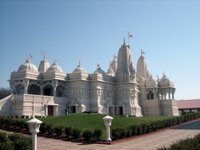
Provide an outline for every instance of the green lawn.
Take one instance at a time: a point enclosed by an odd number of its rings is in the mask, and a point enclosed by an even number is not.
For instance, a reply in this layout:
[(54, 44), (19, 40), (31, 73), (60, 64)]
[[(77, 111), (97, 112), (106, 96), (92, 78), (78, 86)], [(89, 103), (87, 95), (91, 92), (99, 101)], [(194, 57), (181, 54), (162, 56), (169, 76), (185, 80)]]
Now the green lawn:
[[(82, 114), (84, 113), (79, 114), (75, 113), (77, 114), (71, 114), (67, 116), (50, 117), (44, 118), (40, 118), (40, 120), (46, 123), (51, 124), (55, 126), (61, 126), (65, 127), (69, 126), (83, 130), (88, 129), (97, 129), (95, 128), (101, 129), (105, 129), (105, 127), (102, 118), (106, 115), (100, 114)], [(111, 116), (114, 118), (112, 122), (112, 128), (121, 128), (131, 126), (129, 125), (139, 124), (143, 123), (148, 122), (148, 123), (160, 120), (163, 120), (167, 118), (171, 118), (173, 117), (160, 116), (142, 117), (133, 117), (115, 116)]]

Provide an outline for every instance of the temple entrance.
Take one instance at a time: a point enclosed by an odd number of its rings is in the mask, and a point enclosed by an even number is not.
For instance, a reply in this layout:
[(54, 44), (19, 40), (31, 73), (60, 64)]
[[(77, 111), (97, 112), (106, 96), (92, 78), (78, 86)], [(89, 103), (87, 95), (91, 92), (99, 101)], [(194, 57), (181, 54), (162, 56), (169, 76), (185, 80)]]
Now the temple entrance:
[(53, 111), (54, 113), (54, 107), (50, 105), (48, 107), (48, 116), (53, 116), (54, 115)]
[(76, 113), (76, 106), (68, 106), (69, 110), (67, 111), (70, 113)]
[(115, 106), (109, 106), (109, 115), (114, 115), (115, 113)]
[(119, 115), (123, 115), (123, 106), (120, 106), (119, 109)]
[(123, 106), (116, 106), (112, 105), (114, 106), (109, 106), (108, 110), (109, 108), (108, 112), (109, 110), (109, 115), (123, 115)]

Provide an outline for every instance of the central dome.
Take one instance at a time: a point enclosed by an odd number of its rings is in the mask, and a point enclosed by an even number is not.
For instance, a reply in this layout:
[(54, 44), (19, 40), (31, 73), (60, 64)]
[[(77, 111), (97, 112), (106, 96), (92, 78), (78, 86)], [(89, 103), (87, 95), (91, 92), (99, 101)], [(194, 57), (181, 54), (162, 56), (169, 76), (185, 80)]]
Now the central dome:
[(47, 72), (56, 72), (63, 73), (63, 71), (61, 67), (56, 63), (55, 62), (48, 68)]
[(20, 66), (18, 70), (18, 71), (22, 72), (20, 71), (27, 71), (38, 72), (38, 70), (36, 66), (35, 65), (31, 63), (30, 59), (27, 59), (25, 63)]

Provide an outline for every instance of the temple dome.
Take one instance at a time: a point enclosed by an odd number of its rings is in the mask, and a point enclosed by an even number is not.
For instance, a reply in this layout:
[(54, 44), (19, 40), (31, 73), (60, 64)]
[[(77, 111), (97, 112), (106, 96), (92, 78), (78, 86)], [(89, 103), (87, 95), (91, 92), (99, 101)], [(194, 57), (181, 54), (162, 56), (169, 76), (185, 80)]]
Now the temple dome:
[(18, 70), (18, 71), (22, 72), (20, 71), (25, 71), (38, 72), (38, 71), (37, 67), (33, 64), (32, 64), (30, 59), (27, 59), (25, 63), (20, 66)]
[(97, 65), (97, 68), (95, 72), (93, 73), (97, 73), (101, 74), (106, 75), (105, 71), (102, 70), (100, 66), (101, 65)]
[(56, 63), (55, 62), (48, 68), (47, 72), (56, 72), (63, 73), (63, 71), (61, 67)]
[(160, 87), (174, 87), (174, 83), (171, 81), (170, 80), (166, 75), (162, 75), (164, 76), (161, 78), (159, 83)]
[(74, 69), (73, 73), (88, 73), (86, 71), (82, 66), (80, 62), (79, 63), (77, 67), (77, 68)]
[(147, 80), (146, 85), (147, 88), (152, 88), (156, 87), (157, 83), (156, 82), (152, 77), (152, 76)]

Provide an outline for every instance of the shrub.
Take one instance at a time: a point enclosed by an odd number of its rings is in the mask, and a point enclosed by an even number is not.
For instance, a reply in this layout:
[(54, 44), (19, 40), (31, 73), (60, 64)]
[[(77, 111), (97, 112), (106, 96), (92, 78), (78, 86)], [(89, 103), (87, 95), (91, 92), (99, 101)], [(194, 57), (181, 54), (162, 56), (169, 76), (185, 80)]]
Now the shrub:
[(95, 129), (93, 133), (93, 136), (96, 141), (102, 140), (101, 139), (101, 138), (103, 131), (100, 129)]
[(70, 138), (68, 137), (72, 135), (72, 128), (70, 127), (66, 127), (65, 130), (65, 134), (67, 138)]
[[(0, 150), (31, 150), (31, 138), (27, 137), (23, 135), (14, 133), (15, 134), (0, 133), (1, 140), (0, 143)], [(2, 139), (3, 135), (4, 137), (2, 141)]]
[(189, 138), (182, 140), (179, 141), (173, 144), (169, 147), (163, 147), (158, 149), (161, 150), (199, 150), (200, 148), (200, 134), (197, 135), (193, 138)]
[(121, 128), (120, 131), (120, 138), (119, 136), (120, 139), (124, 138), (127, 134), (126, 135), (127, 131), (127, 130), (123, 128)]
[(112, 130), (112, 136), (113, 140), (116, 140), (120, 138), (121, 134), (120, 129), (118, 128), (116, 128)]
[(72, 128), (72, 137), (75, 139), (79, 138), (81, 133), (81, 130), (79, 129), (74, 128), (73, 130)]
[(14, 148), (13, 144), (3, 143), (0, 142), (0, 150), (14, 150)]
[(83, 136), (86, 141), (90, 141), (91, 137), (92, 139), (92, 134), (93, 134), (91, 130), (87, 130), (83, 131)]
[(56, 135), (57, 136), (61, 136), (63, 133), (63, 127), (60, 126), (60, 127), (57, 126), (53, 128), (54, 132)]
[(131, 128), (129, 129), (132, 136), (135, 136), (136, 134), (136, 127), (137, 126), (133, 125), (129, 127)]
[(14, 147), (14, 150), (31, 150), (31, 145), (30, 147), (31, 143), (31, 140), (23, 138), (24, 139), (19, 139), (15, 141), (13, 141), (15, 149)]
[(49, 123), (46, 127), (47, 132), (49, 135), (53, 135), (54, 131), (53, 133), (54, 129), (53, 131), (53, 126), (50, 124)]
[(125, 130), (127, 130), (126, 133), (125, 137), (131, 137), (132, 135), (132, 131), (130, 127), (129, 127)]
[(6, 133), (1, 133), (0, 131), (0, 143), (6, 143), (8, 141), (8, 137)]
[(40, 132), (41, 134), (45, 134), (47, 131), (47, 124), (46, 123), (42, 123), (40, 126)]

